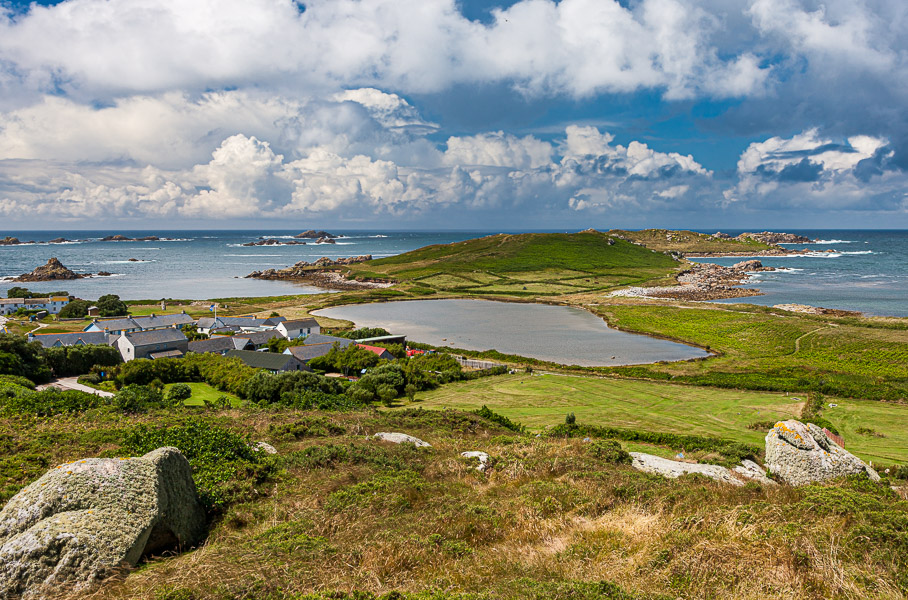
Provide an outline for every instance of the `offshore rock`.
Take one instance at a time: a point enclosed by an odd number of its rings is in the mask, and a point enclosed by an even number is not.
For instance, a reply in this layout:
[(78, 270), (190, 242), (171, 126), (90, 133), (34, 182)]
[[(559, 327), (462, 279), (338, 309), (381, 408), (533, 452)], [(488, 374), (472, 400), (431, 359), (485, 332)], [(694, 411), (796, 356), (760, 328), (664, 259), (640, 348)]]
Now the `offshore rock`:
[(863, 474), (875, 481), (879, 481), (881, 477), (871, 467), (833, 442), (821, 428), (811, 423), (805, 424), (796, 420), (789, 420), (776, 423), (766, 436), (766, 455), (765, 462), (770, 471), (792, 486), (798, 486), (854, 474)]
[(206, 533), (206, 517), (197, 495), (188, 461), (176, 448), (164, 447), (137, 458), (112, 459), (90, 458), (58, 466), (16, 494), (0, 512), (0, 598), (41, 599), (58, 590), (81, 591), (121, 569), (134, 566), (142, 556), (191, 546), (201, 541)]
[(296, 238), (312, 239), (325, 238), (335, 238), (340, 236), (330, 233), (323, 230), (308, 230), (293, 236)]
[(48, 260), (46, 264), (35, 269), (30, 273), (23, 274), (13, 280), (19, 282), (32, 282), (62, 280), (71, 280), (86, 277), (85, 275), (77, 274), (63, 265), (58, 259), (54, 257)]

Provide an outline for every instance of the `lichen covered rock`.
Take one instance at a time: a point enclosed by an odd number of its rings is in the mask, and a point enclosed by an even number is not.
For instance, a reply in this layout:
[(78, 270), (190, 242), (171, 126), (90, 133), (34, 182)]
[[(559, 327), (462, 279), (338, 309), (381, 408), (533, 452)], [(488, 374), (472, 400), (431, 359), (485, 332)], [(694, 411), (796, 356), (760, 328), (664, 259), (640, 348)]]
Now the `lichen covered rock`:
[(431, 444), (413, 436), (407, 434), (395, 432), (377, 432), (373, 437), (381, 441), (389, 442), (398, 444), (403, 443), (411, 443), (418, 447), (431, 447)]
[(811, 423), (805, 424), (795, 420), (780, 421), (767, 433), (765, 462), (770, 470), (788, 484), (798, 486), (854, 474), (863, 474), (878, 482), (880, 477), (872, 468), (855, 456), (834, 443), (821, 428)]
[(42, 598), (52, 589), (83, 590), (119, 569), (134, 566), (142, 556), (192, 546), (204, 538), (206, 531), (205, 513), (199, 501), (188, 461), (177, 449), (165, 447), (140, 457), (117, 459), (89, 458), (58, 466), (19, 492), (0, 512), (0, 598)]

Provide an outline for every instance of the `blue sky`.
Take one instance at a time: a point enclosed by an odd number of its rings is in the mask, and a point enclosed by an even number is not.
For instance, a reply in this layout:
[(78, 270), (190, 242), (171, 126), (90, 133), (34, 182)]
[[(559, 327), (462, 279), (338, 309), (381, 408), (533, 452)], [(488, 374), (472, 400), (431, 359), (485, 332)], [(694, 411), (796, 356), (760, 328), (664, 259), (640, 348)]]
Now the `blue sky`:
[(908, 5), (898, 0), (523, 0), (498, 4), (476, 0), (193, 0), (74, 0), (32, 3), (0, 1), (0, 219), (17, 229), (96, 225), (218, 227), (281, 225), (424, 228), (744, 227), (908, 227), (908, 35)]

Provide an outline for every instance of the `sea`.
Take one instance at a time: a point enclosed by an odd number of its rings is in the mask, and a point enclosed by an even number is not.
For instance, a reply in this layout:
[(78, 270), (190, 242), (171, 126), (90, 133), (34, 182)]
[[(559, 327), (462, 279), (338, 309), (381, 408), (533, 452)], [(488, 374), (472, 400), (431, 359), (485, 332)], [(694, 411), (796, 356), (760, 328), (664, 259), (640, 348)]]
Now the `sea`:
[[(338, 237), (335, 244), (318, 244), (306, 239), (307, 245), (273, 246), (242, 246), (266, 238), (290, 241), (299, 230), (261, 230), (35, 231), (2, 231), (0, 237), (11, 236), (31, 243), (0, 247), (0, 294), (17, 285), (45, 292), (63, 291), (92, 301), (105, 294), (117, 294), (126, 300), (219, 299), (321, 293), (325, 290), (292, 282), (245, 279), (251, 271), (287, 267), (299, 261), (313, 262), (321, 257), (335, 258), (370, 254), (376, 258), (395, 255), (432, 244), (443, 244), (498, 233), (502, 231), (362, 231), (332, 230)], [(787, 249), (809, 249), (809, 253), (757, 258), (778, 271), (756, 273), (748, 286), (761, 288), (765, 295), (732, 300), (765, 305), (795, 303), (859, 311), (872, 315), (908, 316), (908, 231), (860, 230), (784, 230), (817, 240), (812, 244), (789, 244)], [(53, 256), (77, 273), (111, 272), (113, 276), (54, 282), (19, 284), (9, 280), (47, 262)], [(158, 236), (160, 241), (100, 241), (113, 233), (133, 237)], [(745, 258), (737, 257), (695, 260), (730, 265)], [(50, 245), (49, 240), (62, 237), (73, 241)], [(732, 236), (742, 232), (727, 230)]]

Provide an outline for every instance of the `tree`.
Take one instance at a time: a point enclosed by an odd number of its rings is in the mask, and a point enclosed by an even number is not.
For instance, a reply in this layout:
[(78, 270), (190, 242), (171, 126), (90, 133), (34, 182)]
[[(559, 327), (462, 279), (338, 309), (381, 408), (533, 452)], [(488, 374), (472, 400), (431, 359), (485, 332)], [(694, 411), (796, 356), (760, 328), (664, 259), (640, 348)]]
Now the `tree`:
[(33, 292), (23, 287), (15, 286), (7, 289), (7, 298), (42, 298), (54, 296), (69, 296), (69, 292), (65, 291), (41, 292)]
[(96, 304), (99, 309), (99, 315), (103, 317), (107, 317), (124, 316), (128, 314), (128, 306), (122, 301), (121, 301), (118, 295), (109, 294), (107, 295), (101, 296)]
[(182, 383), (176, 383), (167, 391), (166, 399), (174, 405), (180, 405), (192, 396), (192, 389), (188, 384)]
[(93, 305), (89, 301), (83, 300), (73, 300), (62, 308), (58, 315), (59, 318), (84, 318), (88, 313), (88, 308)]
[(0, 334), (0, 374), (6, 374), (23, 376), (36, 383), (41, 383), (50, 380), (52, 376), (51, 370), (46, 363), (42, 353), (43, 347), (37, 342), (28, 343), (24, 337), (12, 334)]

